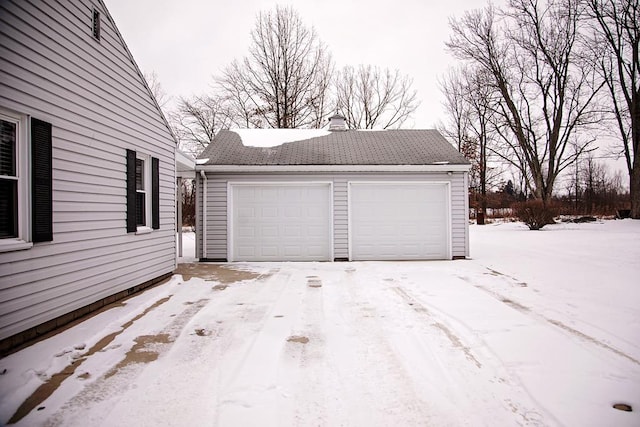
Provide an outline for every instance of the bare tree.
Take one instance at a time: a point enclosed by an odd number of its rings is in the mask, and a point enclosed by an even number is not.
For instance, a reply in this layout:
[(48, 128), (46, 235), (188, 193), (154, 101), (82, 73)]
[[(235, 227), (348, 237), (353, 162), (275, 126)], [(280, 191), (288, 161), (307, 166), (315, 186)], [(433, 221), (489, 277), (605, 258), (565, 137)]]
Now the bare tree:
[(232, 113), (224, 99), (214, 96), (198, 96), (191, 98), (181, 98), (176, 110), (170, 116), (170, 120), (174, 129), (174, 132), (179, 140), (181, 149), (196, 156), (211, 142), (216, 134), (219, 130), (229, 128), (233, 122), (232, 117)]
[(345, 117), (347, 125), (350, 129), (398, 128), (405, 122), (418, 107), (419, 103), (416, 99), (416, 91), (412, 89), (413, 80), (396, 70), (382, 69), (368, 65), (360, 65), (359, 67), (345, 66), (337, 75), (335, 84), (336, 98), (336, 111)]
[(636, 0), (589, 0), (588, 4), (590, 15), (594, 24), (594, 33), (592, 38), (588, 40), (588, 45), (595, 49), (594, 57), (599, 59), (598, 67), (607, 86), (608, 90), (612, 114), (617, 125), (630, 180), (631, 218), (640, 219), (640, 3)]
[(449, 130), (445, 130), (445, 134), (452, 138), (457, 144), (459, 149), (472, 163), (470, 178), (473, 193), (476, 199), (477, 219), (478, 224), (484, 224), (487, 205), (487, 189), (500, 173), (497, 169), (489, 166), (490, 155), (495, 149), (495, 133), (493, 126), (495, 111), (496, 95), (488, 81), (490, 77), (483, 68), (460, 67), (451, 71), (443, 78), (440, 84), (446, 100), (445, 107), (450, 114)]
[(586, 64), (576, 46), (576, 39), (579, 32), (580, 2), (576, 0), (550, 0), (543, 5), (535, 0), (510, 0), (506, 9), (499, 16), (492, 6), (466, 13), (462, 19), (449, 22), (454, 33), (447, 45), (455, 56), (482, 69), (488, 77), (487, 83), (498, 96), (494, 109), (496, 119), (494, 129), (503, 143), (496, 153), (520, 171), (533, 195), (546, 203), (551, 199), (555, 182), (559, 174), (575, 161), (577, 155), (589, 149), (592, 139), (583, 139), (577, 154), (568, 150), (570, 141), (575, 140), (582, 129), (597, 120), (592, 106), (594, 98), (601, 87), (594, 83), (593, 69)]
[(170, 99), (170, 98), (164, 90), (161, 84), (158, 76), (155, 71), (142, 73), (151, 91), (157, 102), (159, 107), (164, 111), (165, 108)]
[(217, 80), (226, 97), (234, 103), (234, 108), (244, 113), (245, 122), (253, 126), (279, 128), (316, 127), (326, 113), (327, 88), (333, 71), (333, 62), (325, 46), (318, 38), (314, 29), (306, 27), (295, 10), (289, 7), (277, 6), (274, 11), (258, 13), (254, 28), (251, 32), (251, 44), (248, 56), (241, 61), (235, 61), (228, 66)]
[(463, 77), (466, 72), (463, 68), (450, 68), (447, 73), (438, 81), (440, 89), (445, 98), (443, 105), (447, 114), (448, 121), (437, 126), (443, 135), (453, 141), (459, 152), (463, 152), (465, 146), (469, 140), (470, 113), (468, 100), (466, 99), (467, 91)]

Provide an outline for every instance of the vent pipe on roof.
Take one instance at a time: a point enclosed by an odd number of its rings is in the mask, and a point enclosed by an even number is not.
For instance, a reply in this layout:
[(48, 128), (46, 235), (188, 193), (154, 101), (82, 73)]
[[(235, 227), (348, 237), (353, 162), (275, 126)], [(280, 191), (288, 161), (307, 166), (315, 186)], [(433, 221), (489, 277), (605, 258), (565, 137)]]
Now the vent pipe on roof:
[(340, 115), (337, 114), (329, 118), (329, 131), (343, 131), (347, 130), (346, 125), (346, 121), (344, 117)]

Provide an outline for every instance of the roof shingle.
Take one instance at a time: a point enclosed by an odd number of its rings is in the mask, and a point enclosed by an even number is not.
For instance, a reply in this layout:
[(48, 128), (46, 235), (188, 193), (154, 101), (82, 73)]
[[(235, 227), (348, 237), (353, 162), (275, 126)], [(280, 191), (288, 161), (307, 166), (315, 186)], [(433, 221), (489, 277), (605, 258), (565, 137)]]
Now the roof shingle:
[(352, 165), (426, 165), (443, 163), (465, 165), (470, 163), (436, 130), (396, 130), (366, 131), (350, 130), (333, 132), (325, 136), (317, 137), (291, 142), (269, 148), (245, 146), (239, 134), (230, 130), (221, 130), (198, 158), (207, 160), (203, 165)]

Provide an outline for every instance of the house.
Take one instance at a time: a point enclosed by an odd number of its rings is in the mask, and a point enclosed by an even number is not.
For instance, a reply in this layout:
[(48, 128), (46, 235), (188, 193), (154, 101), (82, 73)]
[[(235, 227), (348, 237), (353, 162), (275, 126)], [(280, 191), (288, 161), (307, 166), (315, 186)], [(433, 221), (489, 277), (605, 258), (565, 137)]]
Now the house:
[(220, 131), (197, 161), (196, 256), (202, 261), (321, 261), (344, 260), (410, 260), (463, 258), (469, 255), (468, 226), (468, 180), (469, 162), (435, 130), (394, 130), (372, 131), (345, 130), (343, 117), (334, 116), (328, 130), (266, 129)]
[(126, 295), (155, 283), (171, 275), (176, 266), (175, 211), (176, 147), (175, 140), (161, 111), (102, 0), (60, 0), (27, 2), (3, 0), (0, 5), (0, 350), (4, 351)]

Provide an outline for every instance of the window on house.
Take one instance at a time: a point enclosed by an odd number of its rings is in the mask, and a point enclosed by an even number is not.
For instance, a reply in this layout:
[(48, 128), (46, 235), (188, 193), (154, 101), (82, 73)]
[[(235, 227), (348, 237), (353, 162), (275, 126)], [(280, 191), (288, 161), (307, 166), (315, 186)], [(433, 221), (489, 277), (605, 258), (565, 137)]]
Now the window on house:
[(30, 134), (28, 135), (27, 117), (0, 109), (0, 252), (30, 248), (34, 242), (53, 241), (52, 222), (52, 129), (51, 124), (34, 118), (30, 119)]
[(127, 150), (127, 232), (144, 232), (153, 229), (159, 229), (159, 160), (131, 150)]
[(0, 116), (0, 238), (3, 239), (19, 237), (18, 224), (18, 192), (19, 180), (17, 164), (18, 152), (18, 121), (7, 117)]
[(99, 10), (95, 9), (93, 9), (92, 18), (92, 33), (94, 38), (99, 41), (100, 39), (100, 14)]
[(146, 226), (147, 222), (146, 217), (146, 211), (147, 213), (146, 204), (147, 200), (146, 195), (147, 193), (145, 185), (147, 181), (145, 178), (145, 159), (136, 158), (136, 226)]

